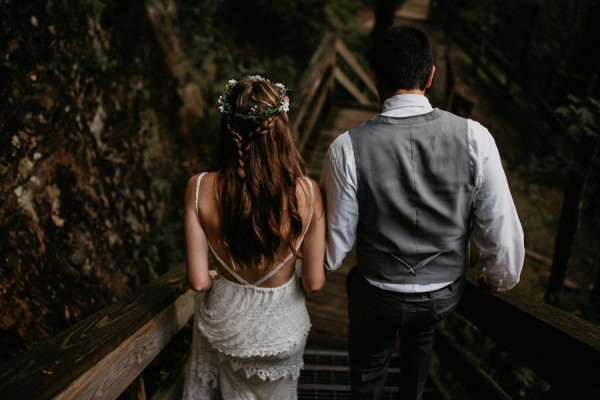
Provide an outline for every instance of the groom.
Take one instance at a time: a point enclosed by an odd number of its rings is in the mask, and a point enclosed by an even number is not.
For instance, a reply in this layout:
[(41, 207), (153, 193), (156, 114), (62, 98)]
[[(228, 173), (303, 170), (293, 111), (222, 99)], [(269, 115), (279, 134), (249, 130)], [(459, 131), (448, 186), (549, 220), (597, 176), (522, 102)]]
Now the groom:
[(463, 291), (465, 271), (468, 265), (469, 239), (479, 248), (483, 265), (482, 284), (491, 292), (507, 291), (518, 283), (524, 257), (523, 233), (495, 142), (488, 130), (478, 123), (431, 107), (424, 91), (431, 86), (435, 68), (428, 38), (421, 30), (407, 26), (395, 26), (385, 31), (374, 44), (370, 58), (371, 71), (383, 106), (381, 113), (338, 137), (328, 149), (321, 181), (327, 200), (327, 235), (326, 268), (337, 270), (348, 253), (356, 244), (357, 264), (348, 275), (349, 346), (352, 399), (381, 399), (388, 365), (398, 334), (400, 338), (401, 375), (399, 385), (401, 399), (421, 399), (432, 351), (435, 325), (457, 306)]

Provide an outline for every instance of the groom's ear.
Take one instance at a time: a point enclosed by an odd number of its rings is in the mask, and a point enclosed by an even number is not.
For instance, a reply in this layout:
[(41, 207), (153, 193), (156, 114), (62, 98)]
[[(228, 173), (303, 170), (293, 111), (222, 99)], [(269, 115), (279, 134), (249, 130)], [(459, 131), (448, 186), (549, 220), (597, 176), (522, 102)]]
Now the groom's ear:
[(433, 79), (436, 69), (435, 65), (432, 65), (431, 71), (428, 77), (425, 87), (425, 89), (427, 89), (431, 87)]

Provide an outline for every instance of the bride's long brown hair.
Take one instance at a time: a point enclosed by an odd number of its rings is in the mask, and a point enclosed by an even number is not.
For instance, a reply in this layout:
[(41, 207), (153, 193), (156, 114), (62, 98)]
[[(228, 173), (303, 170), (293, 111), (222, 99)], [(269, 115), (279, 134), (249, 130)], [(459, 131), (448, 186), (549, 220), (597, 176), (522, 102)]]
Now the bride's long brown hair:
[(266, 118), (244, 119), (239, 115), (265, 115), (270, 110), (277, 109), (282, 100), (282, 92), (267, 80), (258, 80), (253, 77), (247, 77), (234, 84), (224, 101), (229, 112), (222, 117), (220, 152), (217, 163), (216, 192), (220, 207), (222, 224), (221, 241), (233, 259), (233, 269), (250, 268), (264, 271), (275, 263), (277, 251), (283, 242), (298, 257), (295, 244), (302, 232), (302, 224), (296, 194), (297, 181), (304, 175), (304, 166), (293, 142), (288, 117), (283, 109)]

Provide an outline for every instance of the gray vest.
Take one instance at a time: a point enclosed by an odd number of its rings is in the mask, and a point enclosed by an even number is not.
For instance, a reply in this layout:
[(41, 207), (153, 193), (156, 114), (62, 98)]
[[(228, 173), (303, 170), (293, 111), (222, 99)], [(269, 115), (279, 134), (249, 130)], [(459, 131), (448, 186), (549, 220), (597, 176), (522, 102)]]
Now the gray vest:
[(356, 248), (358, 269), (364, 277), (380, 282), (406, 284), (429, 284), (453, 281), (463, 274), (468, 264), (470, 221), (475, 185), (471, 172), (466, 119), (437, 109), (427, 114), (401, 118), (378, 115), (350, 131), (357, 171), (359, 217)]

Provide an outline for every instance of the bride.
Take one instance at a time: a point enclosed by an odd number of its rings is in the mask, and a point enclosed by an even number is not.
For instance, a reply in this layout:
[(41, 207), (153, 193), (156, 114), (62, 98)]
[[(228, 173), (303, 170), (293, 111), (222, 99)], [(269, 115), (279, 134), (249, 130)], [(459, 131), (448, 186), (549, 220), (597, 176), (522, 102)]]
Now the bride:
[[(323, 262), (324, 254), (325, 218), (322, 199), (317, 184), (303, 175), (303, 163), (293, 143), (287, 114), (289, 103), (285, 87), (279, 83), (274, 84), (262, 76), (257, 75), (229, 81), (219, 101), (222, 118), (220, 151), (216, 171), (195, 175), (189, 180), (185, 195), (184, 224), (188, 282), (193, 290), (207, 293), (203, 300), (197, 302), (191, 356), (184, 389), (184, 399), (297, 399), (297, 381), (303, 364), (302, 356), (310, 326), (304, 295), (321, 289), (325, 281)], [(217, 262), (217, 273), (208, 269), (209, 251)]]

